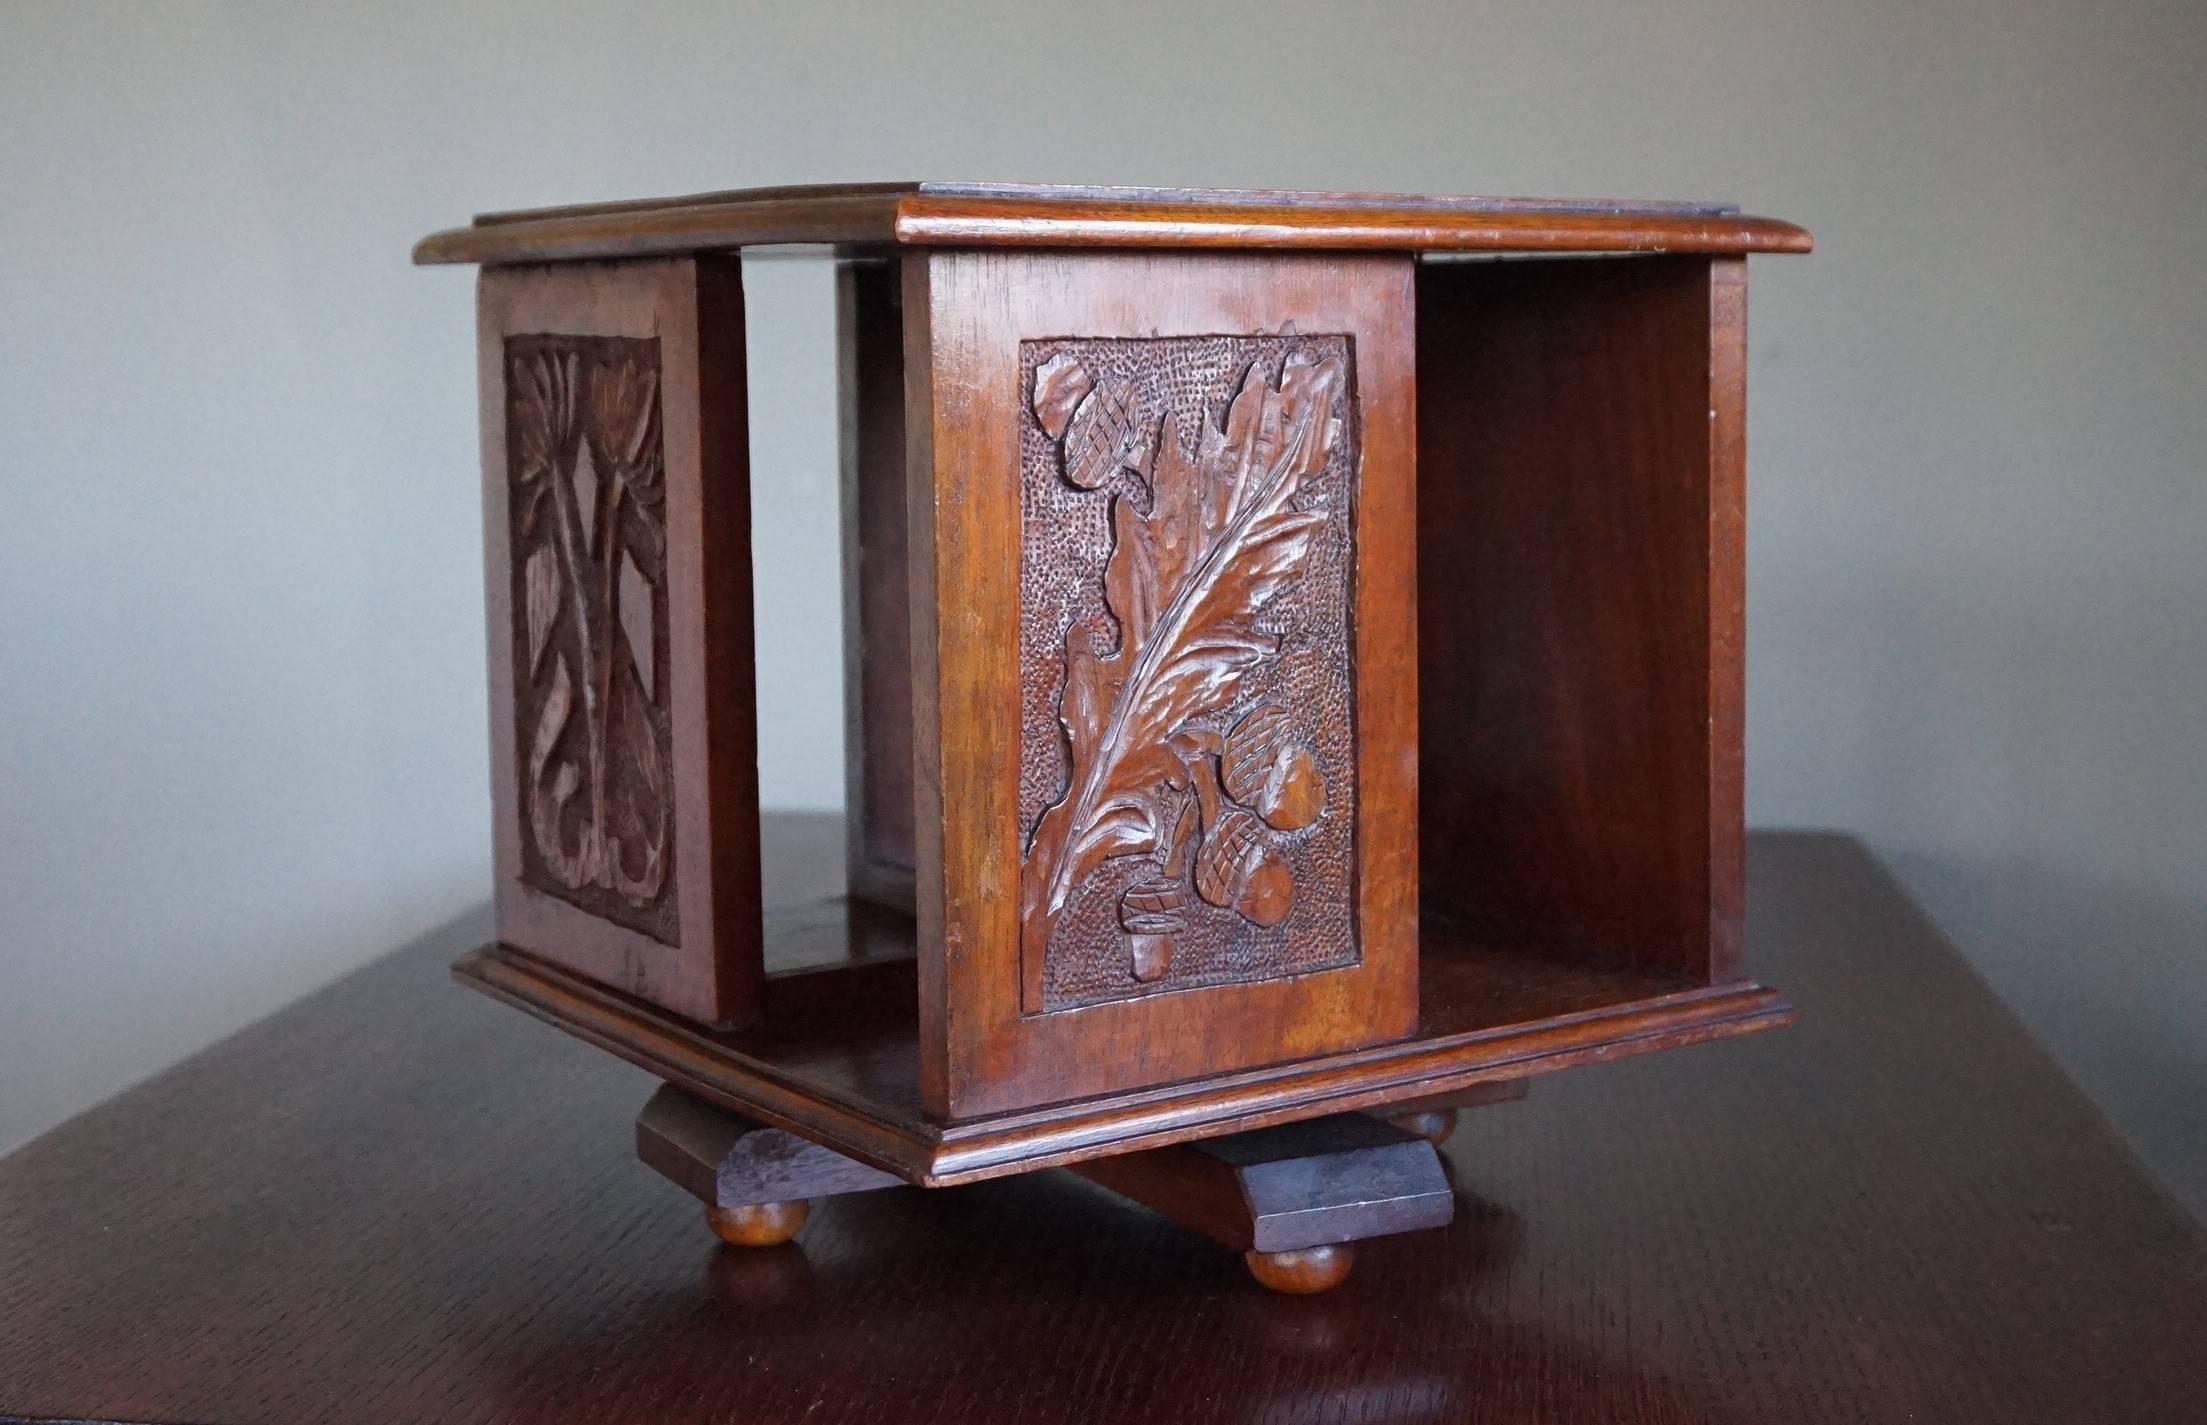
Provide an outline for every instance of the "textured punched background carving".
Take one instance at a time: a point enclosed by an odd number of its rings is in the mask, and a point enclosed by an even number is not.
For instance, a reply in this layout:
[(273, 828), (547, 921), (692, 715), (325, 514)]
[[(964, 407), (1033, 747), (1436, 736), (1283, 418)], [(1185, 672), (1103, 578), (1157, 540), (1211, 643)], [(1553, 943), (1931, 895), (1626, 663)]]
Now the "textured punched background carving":
[[(1269, 926), (1190, 893), (1165, 968), (1137, 980), (1119, 901), (1130, 886), (1162, 877), (1191, 881), (1190, 868), (1170, 864), (1165, 848), (1105, 859), (1076, 885), (1047, 934), (1041, 1007), (1053, 1010), (1156, 992), (1276, 977), (1355, 963), (1353, 693), (1350, 644), (1354, 482), (1360, 442), (1355, 420), (1352, 344), (1345, 335), (1054, 340), (1022, 342), (1019, 402), (1022, 509), (1020, 814), (1023, 850), (1046, 810), (1067, 796), (1071, 757), (1059, 713), (1066, 682), (1068, 629), (1084, 622), (1099, 653), (1116, 648), (1122, 635), (1104, 596), (1115, 500), (1151, 511), (1152, 446), (1168, 413), (1176, 415), (1180, 449), (1195, 459), (1202, 426), (1224, 429), (1229, 408), (1251, 379), (1280, 388), (1291, 364), (1335, 370), (1340, 380), (1316, 415), (1318, 432), (1338, 421), (1325, 457), (1296, 487), (1288, 509), (1322, 515), (1285, 582), (1258, 603), (1247, 624), (1279, 646), (1235, 684), (1230, 699), (1184, 720), (1216, 748), (1251, 712), (1272, 706), (1325, 785), (1323, 810), (1313, 822), (1286, 831), (1251, 822), (1271, 861), (1284, 862), (1294, 898), (1285, 916)], [(1077, 361), (1082, 382), (1118, 408), (1130, 387), (1141, 438), (1132, 465), (1110, 468), (1093, 489), (1095, 434), (1085, 416), (1058, 411), (1054, 435), (1035, 410), (1037, 369), (1056, 361), (1044, 384)], [(1192, 792), (1169, 790), (1161, 794), (1168, 826)]]
[(522, 879), (537, 890), (671, 945), (679, 942), (674, 868), (664, 463), (657, 339), (532, 335), (508, 337), (505, 347), (515, 742), (520, 794)]

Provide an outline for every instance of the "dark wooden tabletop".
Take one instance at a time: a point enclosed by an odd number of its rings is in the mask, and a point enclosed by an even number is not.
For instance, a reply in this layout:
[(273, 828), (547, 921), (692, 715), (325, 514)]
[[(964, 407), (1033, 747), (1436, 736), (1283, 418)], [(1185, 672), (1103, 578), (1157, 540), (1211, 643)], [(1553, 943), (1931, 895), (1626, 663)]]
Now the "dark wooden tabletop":
[(904, 1188), (823, 1204), (796, 1245), (749, 1253), (716, 1247), (691, 1200), (633, 1159), (630, 1121), (652, 1086), (641, 1073), (446, 981), (443, 944), (390, 957), (0, 1160), (0, 1415), (151, 1422), (778, 1421), (1914, 1421), (2195, 1422), (2207, 1418), (2207, 1244), (2043, 1053), (1857, 846), (1838, 837), (1756, 837), (1751, 859), (1750, 964), (1800, 1006), (1797, 1028), (1540, 1079), (1527, 1101), (1470, 1111), (1449, 1147), (1460, 1197), (1454, 1226), (1366, 1245), (1347, 1284), (1327, 1296), (1283, 1299), (1255, 1288), (1238, 1260), (1060, 1170), (933, 1193)]

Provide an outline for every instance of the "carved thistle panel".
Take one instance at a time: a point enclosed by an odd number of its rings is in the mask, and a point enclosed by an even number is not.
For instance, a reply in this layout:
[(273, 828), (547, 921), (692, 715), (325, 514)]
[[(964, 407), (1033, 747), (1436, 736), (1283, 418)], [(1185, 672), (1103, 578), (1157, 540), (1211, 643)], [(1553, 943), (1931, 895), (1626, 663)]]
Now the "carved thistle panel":
[(1354, 868), (1355, 782), (1350, 610), (1357, 458), (1351, 343), (1345, 336), (1300, 336), (1032, 340), (1021, 345), (1022, 954), (1029, 1011), (1063, 1009), (1153, 992), (1270, 978), (1356, 963)]
[(523, 880), (535, 889), (671, 945), (678, 942), (674, 868), (664, 464), (658, 339), (522, 335), (505, 340), (506, 412), (516, 720)]

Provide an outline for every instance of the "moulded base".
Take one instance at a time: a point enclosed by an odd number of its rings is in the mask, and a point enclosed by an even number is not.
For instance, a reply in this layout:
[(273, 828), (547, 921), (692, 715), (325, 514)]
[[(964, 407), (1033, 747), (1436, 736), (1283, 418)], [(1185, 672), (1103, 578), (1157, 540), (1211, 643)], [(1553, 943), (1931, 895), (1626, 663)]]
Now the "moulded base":
[(1777, 1027), (1792, 1021), (1793, 1009), (1777, 991), (1753, 982), (1698, 988), (1674, 973), (1638, 968), (1571, 964), (1523, 951), (1428, 943), (1421, 974), (1421, 1031), (1409, 1039), (1344, 1053), (987, 1117), (939, 1123), (920, 1110), (915, 988), (908, 961), (868, 959), (861, 977), (810, 976), (820, 993), (792, 995), (762, 1028), (709, 1029), (496, 944), (461, 957), (455, 977), (599, 1046), (710, 1102), (796, 1133), (924, 1187), (960, 1183), (1351, 1110), (1378, 1110), (1495, 1081)]

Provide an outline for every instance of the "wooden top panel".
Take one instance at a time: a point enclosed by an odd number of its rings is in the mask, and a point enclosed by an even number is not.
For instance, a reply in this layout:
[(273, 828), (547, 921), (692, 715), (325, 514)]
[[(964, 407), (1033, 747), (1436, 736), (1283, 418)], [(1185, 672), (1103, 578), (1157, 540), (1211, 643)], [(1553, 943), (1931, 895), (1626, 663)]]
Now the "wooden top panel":
[(1833, 837), (1756, 838), (1748, 917), (1754, 957), (1808, 1007), (1795, 1030), (1545, 1078), (1526, 1101), (1470, 1110), (1446, 1148), (1459, 1201), (1450, 1226), (1362, 1244), (1350, 1279), (1323, 1297), (1286, 1299), (1256, 1288), (1236, 1256), (1064, 1172), (935, 1191), (896, 1189), (824, 1202), (793, 1245), (747, 1252), (717, 1246), (689, 1196), (635, 1160), (632, 1123), (654, 1080), (445, 981), (453, 935), (389, 958), (0, 1159), (0, 1417), (270, 1425), (656, 1420), (759, 1425), (951, 1420), (978, 1425), (1219, 1425), (1250, 1421), (1851, 1422), (2197, 1422), (2207, 1338), (2207, 1243), (2010, 1014), (1858, 847)]
[(1402, 195), (1274, 190), (1125, 188), (959, 183), (878, 183), (776, 187), (490, 213), (422, 240), (413, 251), (416, 263), (511, 263), (598, 259), (797, 244), (853, 249), (904, 245), (1103, 247), (1228, 247), (1493, 252), (1806, 252), (1811, 235), (1791, 223), (1741, 214), (1729, 205), (1645, 201)]

